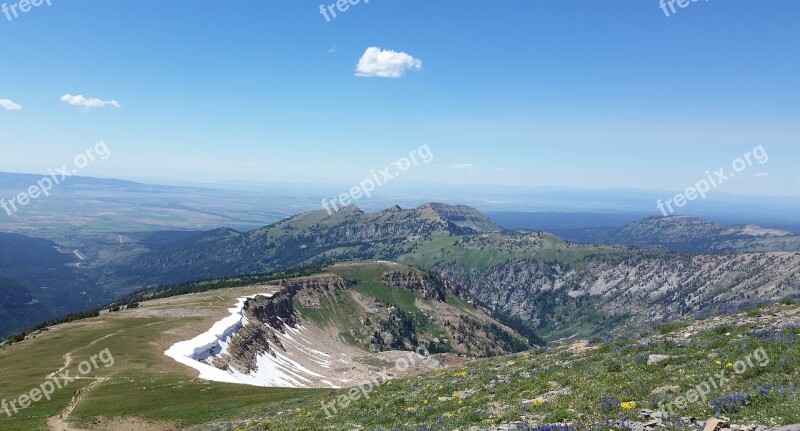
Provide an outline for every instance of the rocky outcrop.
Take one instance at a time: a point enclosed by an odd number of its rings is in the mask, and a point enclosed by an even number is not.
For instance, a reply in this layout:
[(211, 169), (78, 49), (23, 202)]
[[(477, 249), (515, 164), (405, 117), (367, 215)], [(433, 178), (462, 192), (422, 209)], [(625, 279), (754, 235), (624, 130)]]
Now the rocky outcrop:
[(298, 319), (292, 304), (292, 295), (288, 289), (275, 294), (272, 298), (268, 298), (261, 296), (248, 300), (244, 310), (246, 316), (253, 321), (264, 324), (273, 330), (285, 333), (285, 326), (294, 327), (298, 324)]
[(383, 275), (382, 279), (387, 285), (393, 288), (401, 288), (409, 290), (413, 292), (420, 292), (425, 299), (443, 301), (445, 300), (444, 286), (437, 284), (421, 273), (410, 271), (403, 272), (399, 271), (392, 271)]
[(218, 368), (225, 370), (232, 368), (244, 374), (250, 374), (258, 371), (257, 361), (259, 357), (266, 353), (275, 356), (275, 351), (286, 351), (276, 332), (285, 334), (287, 327), (295, 328), (298, 324), (298, 320), (292, 306), (292, 300), (288, 290), (284, 289), (271, 297), (259, 296), (246, 300), (243, 311), (244, 325), (230, 339), (227, 351), (212, 359), (212, 364)]
[(243, 310), (245, 324), (230, 340), (227, 352), (212, 359), (212, 364), (218, 368), (225, 370), (232, 368), (244, 374), (250, 374), (258, 371), (257, 359), (265, 353), (275, 356), (277, 351), (286, 351), (277, 333), (286, 335), (287, 328), (298, 328), (299, 318), (293, 306), (293, 298), (301, 292), (332, 292), (349, 288), (347, 281), (340, 277), (332, 275), (322, 276), (306, 277), (288, 280), (281, 280), (278, 284), (284, 288), (270, 297), (257, 296), (246, 301)]
[(279, 285), (285, 289), (290, 297), (294, 297), (298, 292), (305, 291), (316, 291), (335, 292), (341, 290), (348, 289), (349, 285), (348, 281), (336, 275), (320, 275), (318, 276), (304, 277), (280, 280)]
[(800, 253), (763, 253), (720, 255), (693, 255), (639, 252), (628, 257), (607, 257), (605, 261), (593, 261), (591, 254), (579, 265), (571, 266), (563, 264), (529, 260), (496, 264), (484, 271), (449, 265), (438, 268), (443, 278), (456, 281), (481, 303), (533, 322), (540, 327), (557, 325), (559, 320), (576, 322), (592, 313), (623, 319), (629, 323), (670, 320), (702, 311), (738, 307), (764, 300), (777, 300), (800, 291)]

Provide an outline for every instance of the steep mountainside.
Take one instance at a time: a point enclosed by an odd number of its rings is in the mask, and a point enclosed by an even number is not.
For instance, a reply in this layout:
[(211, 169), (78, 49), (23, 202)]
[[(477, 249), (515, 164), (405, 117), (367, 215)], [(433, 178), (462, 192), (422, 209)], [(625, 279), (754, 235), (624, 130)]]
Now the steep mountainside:
[(526, 337), (503, 325), (458, 297), (444, 284), (422, 272), (393, 263), (354, 262), (331, 266), (323, 273), (305, 277), (286, 279), (263, 285), (266, 293), (242, 298), (231, 318), (215, 325), (208, 334), (174, 345), (166, 355), (200, 371), (201, 377), (217, 381), (281, 387), (340, 387), (349, 382), (367, 379), (375, 371), (366, 358), (377, 360), (396, 351), (432, 354), (455, 354), (471, 356), (493, 356), (525, 351), (542, 341), (534, 335)]
[(19, 329), (48, 319), (60, 315), (89, 308), (96, 306), (110, 299), (111, 295), (97, 286), (90, 273), (79, 266), (80, 259), (70, 250), (60, 250), (54, 242), (16, 234), (0, 233), (0, 276), (7, 287), (6, 294), (11, 290), (17, 291), (35, 306), (20, 308), (16, 305), (0, 300), (0, 314), (21, 316), (19, 319), (4, 320), (0, 324), (0, 334)]
[(770, 254), (706, 255), (649, 254), (644, 253), (634, 256), (620, 256), (603, 261), (595, 258), (572, 262), (559, 258), (548, 263), (531, 259), (494, 265), (483, 272), (466, 268), (458, 262), (442, 262), (433, 268), (444, 277), (458, 281), (480, 302), (531, 322), (544, 334), (551, 338), (590, 333), (622, 323), (635, 324), (647, 321), (661, 321), (706, 311), (727, 310), (763, 301), (775, 301), (800, 291), (800, 254), (774, 253)]
[(2, 338), (20, 327), (31, 326), (39, 322), (42, 316), (46, 316), (50, 313), (32, 297), (28, 289), (12, 280), (8, 279), (4, 277), (0, 277), (0, 338)]

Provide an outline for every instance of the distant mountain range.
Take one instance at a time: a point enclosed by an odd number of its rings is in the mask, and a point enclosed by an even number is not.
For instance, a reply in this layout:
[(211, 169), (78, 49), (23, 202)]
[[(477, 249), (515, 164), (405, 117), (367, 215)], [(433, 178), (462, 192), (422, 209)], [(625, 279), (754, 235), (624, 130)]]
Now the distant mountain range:
[[(0, 231), (28, 234), (62, 242), (69, 240), (81, 245), (85, 236), (100, 232), (150, 232), (168, 230), (205, 230), (226, 227), (242, 231), (249, 231), (303, 212), (319, 209), (321, 199), (337, 196), (350, 188), (350, 184), (224, 183), (203, 184), (175, 183), (168, 185), (74, 176), (53, 189), (48, 199), (37, 199), (12, 217), (0, 210)], [(408, 209), (431, 201), (468, 205), (484, 212), (503, 227), (514, 229), (522, 228), (555, 232), (561, 228), (620, 227), (626, 223), (657, 214), (655, 202), (671, 195), (667, 192), (648, 191), (632, 189), (602, 189), (592, 190), (564, 187), (510, 187), (506, 186), (426, 184), (403, 181), (386, 185), (375, 192), (371, 198), (356, 202), (364, 211), (373, 212), (398, 204)], [(694, 201), (685, 214), (727, 224), (754, 224), (800, 232), (800, 223), (794, 215), (800, 212), (800, 197), (782, 196), (740, 196), (717, 192), (702, 201)], [(0, 198), (11, 199), (41, 179), (41, 175), (0, 173)]]
[(633, 246), (658, 247), (674, 251), (699, 252), (735, 252), (800, 251), (800, 236), (786, 230), (765, 228), (755, 225), (725, 225), (689, 216), (674, 216), (664, 217), (656, 216), (632, 222), (618, 228), (566, 229), (555, 231), (561, 238), (583, 243), (619, 244)]
[(323, 211), (305, 213), (254, 231), (243, 233), (224, 228), (190, 236), (178, 235), (170, 242), (164, 238), (89, 247), (82, 250), (87, 260), (83, 265), (99, 274), (99, 284), (120, 294), (153, 285), (275, 271), (302, 266), (353, 260), (391, 260), (428, 270), (458, 284), (466, 294), (492, 310), (531, 321), (547, 337), (589, 333), (624, 322), (671, 317), (739, 301), (779, 297), (797, 291), (799, 283), (800, 254), (789, 253), (707, 254), (679, 254), (647, 249), (573, 244), (543, 232), (514, 233), (503, 231), (481, 213), (469, 207), (431, 203), (405, 211), (396, 206), (368, 214), (353, 206), (331, 215)]
[[(454, 290), (500, 317), (520, 318), (534, 326), (546, 339), (592, 333), (624, 323), (664, 319), (749, 301), (779, 298), (800, 291), (800, 253), (780, 252), (731, 253), (727, 254), (702, 252), (676, 253), (652, 248), (666, 244), (708, 244), (709, 239), (722, 238), (738, 250), (772, 241), (789, 241), (794, 237), (780, 231), (760, 229), (752, 226), (726, 227), (689, 218), (648, 219), (628, 225), (615, 235), (648, 247), (634, 248), (616, 245), (580, 245), (543, 232), (506, 232), (484, 215), (471, 207), (430, 203), (409, 210), (395, 206), (369, 214), (352, 205), (331, 215), (322, 210), (304, 213), (247, 233), (226, 228), (202, 232), (168, 232), (129, 234), (111, 233), (97, 236), (78, 250), (83, 261), (73, 255), (65, 273), (60, 284), (53, 284), (46, 302), (34, 291), (33, 296), (54, 311), (60, 295), (73, 299), (76, 294), (110, 298), (120, 296), (148, 287), (202, 279), (216, 279), (352, 260), (390, 260), (428, 271), (455, 285)], [(24, 276), (8, 277), (19, 282)]]

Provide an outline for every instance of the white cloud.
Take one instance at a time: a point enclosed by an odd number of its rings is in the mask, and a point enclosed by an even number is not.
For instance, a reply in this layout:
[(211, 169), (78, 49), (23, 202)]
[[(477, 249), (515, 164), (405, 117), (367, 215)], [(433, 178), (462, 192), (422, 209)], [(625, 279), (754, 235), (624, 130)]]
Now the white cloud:
[(0, 99), (0, 107), (1, 107), (7, 110), (18, 110), (22, 109), (22, 106), (8, 99)]
[(751, 175), (751, 177), (756, 178), (763, 178), (768, 177), (768, 173), (755, 173)]
[(356, 69), (356, 75), (364, 77), (374, 77), (397, 78), (404, 76), (407, 71), (411, 69), (418, 70), (422, 68), (422, 62), (406, 53), (387, 50), (382, 50), (377, 47), (369, 47), (365, 52), (360, 59)]
[(100, 99), (92, 98), (88, 99), (81, 95), (74, 96), (69, 94), (67, 94), (61, 97), (61, 101), (69, 104), (73, 106), (80, 106), (89, 109), (96, 108), (100, 108), (104, 107), (109, 106), (116, 108), (121, 108), (120, 104), (114, 100), (104, 101)]
[(451, 166), (452, 168), (459, 169), (470, 169), (474, 167), (474, 165), (469, 163), (464, 163), (462, 164), (456, 164)]

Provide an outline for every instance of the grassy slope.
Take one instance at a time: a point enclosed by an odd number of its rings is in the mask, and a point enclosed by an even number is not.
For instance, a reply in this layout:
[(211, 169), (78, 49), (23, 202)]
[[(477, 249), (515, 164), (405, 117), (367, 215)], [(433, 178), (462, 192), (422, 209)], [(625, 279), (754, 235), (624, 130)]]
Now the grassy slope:
[[(333, 430), (352, 429), (358, 426), (371, 430), (443, 430), (464, 429), (474, 425), (482, 427), (524, 420), (537, 424), (566, 421), (578, 424), (603, 424), (606, 419), (637, 418), (638, 409), (628, 410), (616, 403), (603, 404), (604, 397), (621, 402), (636, 401), (638, 408), (657, 409), (659, 401), (686, 393), (690, 389), (761, 347), (767, 351), (770, 362), (766, 367), (756, 366), (735, 377), (719, 390), (714, 390), (707, 401), (695, 403), (679, 413), (683, 416), (694, 416), (703, 420), (719, 413), (733, 419), (733, 423), (775, 425), (800, 423), (800, 396), (793, 390), (780, 391), (774, 388), (790, 388), (799, 381), (800, 355), (796, 339), (800, 331), (797, 327), (751, 334), (760, 327), (738, 315), (722, 326), (713, 327), (714, 321), (702, 321), (696, 324), (703, 329), (689, 338), (684, 338), (685, 325), (674, 326), (681, 341), (677, 342), (656, 333), (641, 338), (625, 336), (610, 337), (584, 349), (555, 348), (497, 359), (474, 361), (462, 369), (445, 370), (418, 378), (384, 385), (374, 392), (369, 400), (360, 400), (327, 419), (319, 404), (333, 398), (323, 397), (299, 410), (253, 422), (238, 429), (269, 430)], [(737, 393), (750, 393), (753, 401), (732, 410), (716, 411), (710, 399)], [(779, 311), (798, 313), (798, 305), (782, 305), (760, 312), (765, 315)], [(646, 365), (649, 354), (666, 354), (673, 358), (655, 365)], [(283, 405), (265, 406), (266, 413), (286, 410)], [(765, 396), (755, 389), (758, 385), (774, 387)], [(540, 397), (544, 400), (540, 405), (532, 401)], [(657, 395), (663, 390), (669, 395)]]
[[(140, 417), (150, 421), (167, 421), (198, 429), (340, 430), (363, 425), (364, 429), (449, 430), (526, 420), (537, 424), (568, 421), (586, 424), (635, 415), (617, 405), (601, 406), (603, 396), (620, 401), (636, 401), (639, 407), (657, 408), (659, 387), (677, 397), (719, 371), (718, 359), (723, 365), (741, 359), (759, 347), (765, 348), (770, 358), (769, 366), (752, 368), (712, 394), (712, 398), (748, 391), (754, 398), (749, 405), (721, 413), (732, 418), (734, 423), (774, 425), (800, 423), (800, 398), (795, 391), (770, 391), (767, 397), (758, 395), (755, 386), (791, 387), (799, 380), (800, 354), (797, 343), (798, 327), (755, 333), (762, 325), (754, 323), (753, 316), (800, 312), (798, 305), (781, 305), (730, 318), (728, 322), (709, 320), (668, 326), (649, 334), (634, 334), (611, 336), (585, 349), (571, 350), (561, 347), (469, 363), (465, 368), (448, 369), (405, 381), (380, 386), (369, 399), (359, 401), (327, 419), (319, 404), (347, 391), (268, 389), (206, 382), (194, 379), (195, 374), (162, 355), (168, 345), (193, 335), (222, 317), (237, 297), (263, 289), (229, 289), (146, 303), (141, 308), (65, 325), (39, 335), (35, 339), (0, 349), (0, 398), (12, 399), (43, 382), (46, 375), (62, 366), (64, 353), (72, 352), (74, 370), (78, 362), (108, 347), (117, 361), (113, 367), (99, 369), (95, 376), (111, 378), (89, 392), (70, 418), (86, 427), (98, 416)], [(11, 420), (0, 414), (0, 430), (45, 430), (47, 418), (63, 410), (74, 391), (90, 383), (86, 379), (58, 392), (52, 401), (41, 401)], [(692, 405), (681, 414), (704, 419), (716, 413), (710, 401)], [(379, 268), (367, 265), (354, 269), (338, 269), (344, 276), (365, 279), (378, 276)], [(667, 354), (675, 357), (652, 367), (645, 364), (649, 354)], [(525, 402), (543, 397), (542, 405)], [(179, 317), (180, 311), (194, 312), (192, 316)], [(683, 334), (691, 330), (693, 335), (687, 339)]]
[[(416, 326), (419, 335), (435, 338), (444, 337), (442, 329), (430, 323), (424, 312), (418, 308), (417, 301), (426, 301), (422, 296), (407, 290), (389, 288), (382, 280), (382, 275), (389, 271), (420, 272), (416, 269), (400, 265), (390, 265), (382, 263), (374, 263), (360, 262), (356, 264), (348, 263), (333, 265), (328, 270), (344, 278), (359, 281), (351, 289), (368, 298), (376, 299), (394, 306), (410, 315)], [(470, 305), (459, 298), (449, 294), (447, 303), (469, 314), (473, 314), (477, 311)], [(324, 309), (329, 316), (334, 309), (346, 310), (355, 305), (354, 301), (348, 300), (349, 294), (344, 294), (335, 308), (330, 302)], [(335, 322), (341, 327), (360, 327), (358, 320), (359, 316), (353, 314)], [(301, 309), (301, 314), (305, 315), (306, 310)], [(341, 334), (349, 339), (349, 334)], [(339, 317), (346, 313), (338, 312)], [(313, 314), (316, 310), (307, 310)]]
[[(195, 336), (223, 317), (239, 297), (257, 292), (263, 292), (265, 288), (237, 288), (219, 290), (143, 303), (140, 309), (119, 312), (55, 327), (22, 343), (0, 348), (0, 399), (12, 400), (43, 383), (47, 375), (63, 366), (65, 354), (70, 353), (73, 359), (70, 369), (73, 376), (77, 374), (77, 364), (107, 348), (114, 355), (115, 365), (97, 370), (91, 377), (106, 377), (110, 379), (89, 391), (69, 419), (86, 427), (97, 417), (139, 417), (151, 421), (173, 422), (183, 427), (212, 421), (254, 415), (262, 404), (277, 400), (288, 400), (285, 405), (301, 405), (304, 399), (318, 391), (255, 388), (247, 386), (207, 382), (196, 379), (197, 374), (162, 354), (172, 344)], [(422, 312), (413, 305), (419, 296), (407, 291), (387, 288), (379, 279), (390, 268), (385, 264), (362, 263), (354, 266), (348, 264), (335, 267), (331, 270), (348, 278), (359, 280), (358, 291), (368, 297), (378, 298), (411, 313), (414, 317)], [(70, 402), (73, 392), (86, 386), (94, 380), (81, 380), (57, 392), (51, 401), (41, 401), (9, 419), (0, 411), (0, 430), (28, 430), (46, 429), (47, 419), (60, 413)], [(360, 314), (360, 306), (347, 294), (324, 297), (330, 302), (321, 310), (300, 310), (303, 314), (316, 321), (334, 320), (339, 327), (358, 327)], [(441, 335), (434, 328), (420, 327), (421, 331), (433, 336)], [(397, 266), (399, 270), (416, 271), (410, 268)], [(469, 303), (461, 306), (470, 311)]]
[[(450, 236), (443, 234), (436, 234), (428, 238), (415, 241), (413, 245), (414, 249), (398, 257), (398, 262), (423, 268), (429, 268), (443, 264), (454, 264), (459, 267), (481, 272), (487, 271), (491, 267), (498, 264), (516, 261), (529, 260), (540, 262), (554, 262), (574, 268), (581, 268), (586, 265), (588, 256), (592, 256), (594, 261), (608, 261), (621, 259), (627, 251), (625, 247), (584, 245), (568, 243), (554, 236), (544, 233), (533, 233), (528, 235), (539, 237), (539, 242), (535, 246), (529, 243), (525, 245), (515, 244), (502, 234), (492, 233), (484, 235)], [(460, 245), (460, 241), (469, 240), (482, 237), (482, 240), (468, 246)]]
[[(247, 386), (206, 382), (195, 379), (197, 374), (162, 354), (173, 343), (194, 336), (224, 316), (237, 297), (264, 289), (241, 288), (187, 296), (144, 304), (140, 310), (126, 311), (57, 327), (28, 341), (0, 349), (0, 398), (11, 400), (43, 383), (46, 375), (62, 366), (64, 353), (72, 352), (73, 362), (70, 368), (74, 377), (78, 363), (107, 348), (115, 357), (114, 367), (98, 369), (95, 376), (111, 378), (89, 392), (69, 418), (85, 426), (98, 416), (116, 416), (139, 417), (154, 421), (165, 421), (188, 425), (234, 416), (266, 402), (282, 399), (300, 400), (312, 391), (255, 388)], [(0, 414), (0, 429), (5, 431), (46, 429), (47, 418), (61, 412), (68, 404), (73, 392), (88, 384), (90, 380), (81, 380), (56, 393), (52, 401), (41, 401), (12, 418)], [(156, 317), (145, 317), (151, 313), (179, 308), (204, 316), (182, 317), (166, 314)]]

